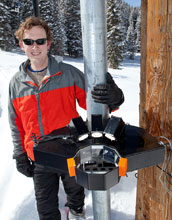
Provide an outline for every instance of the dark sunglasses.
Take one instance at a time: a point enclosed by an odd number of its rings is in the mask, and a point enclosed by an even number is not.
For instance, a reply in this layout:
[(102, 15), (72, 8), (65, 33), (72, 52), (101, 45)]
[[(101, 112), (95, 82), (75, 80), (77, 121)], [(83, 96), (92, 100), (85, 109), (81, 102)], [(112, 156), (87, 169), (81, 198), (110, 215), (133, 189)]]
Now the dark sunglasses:
[(35, 40), (29, 39), (23, 39), (24, 44), (27, 45), (33, 45), (35, 41), (37, 45), (44, 45), (47, 39), (46, 38), (42, 38), (40, 39)]

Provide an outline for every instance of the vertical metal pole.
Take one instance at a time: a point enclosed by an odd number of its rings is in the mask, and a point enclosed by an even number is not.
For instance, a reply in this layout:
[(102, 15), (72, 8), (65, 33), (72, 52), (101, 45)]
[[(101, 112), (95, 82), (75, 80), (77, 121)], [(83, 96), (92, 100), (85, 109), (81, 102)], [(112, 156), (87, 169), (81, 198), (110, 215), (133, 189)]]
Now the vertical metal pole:
[(105, 120), (108, 116), (107, 106), (105, 105), (95, 103), (92, 99), (91, 94), (92, 87), (96, 84), (105, 82), (105, 73), (107, 72), (107, 68), (106, 39), (106, 0), (80, 0), (81, 8), (81, 14), (82, 34), (83, 42), (84, 64), (84, 71), (86, 75), (87, 100), (87, 104), (88, 120), (90, 128), (91, 126), (91, 114), (101, 114), (103, 117)]
[(36, 17), (40, 17), (39, 6), (39, 0), (32, 0), (33, 4), (33, 9), (35, 18)]
[(110, 190), (105, 190), (107, 191), (92, 191), (93, 208), (94, 218), (94, 220), (110, 220), (110, 212), (111, 214), (110, 209), (111, 211), (110, 206)]
[[(87, 98), (87, 112), (89, 129), (91, 129), (91, 116), (99, 114), (102, 115), (103, 123), (107, 120), (108, 116), (108, 109), (106, 105), (95, 103), (92, 99), (91, 95), (91, 91), (94, 85), (101, 83), (105, 83), (105, 75), (107, 71), (107, 60), (106, 45), (107, 47), (106, 38), (106, 0), (80, 0), (81, 12), (82, 35), (83, 41), (84, 66), (85, 78), (86, 78)], [(94, 220), (110, 220), (110, 191), (108, 190), (106, 191), (92, 191), (93, 206)]]

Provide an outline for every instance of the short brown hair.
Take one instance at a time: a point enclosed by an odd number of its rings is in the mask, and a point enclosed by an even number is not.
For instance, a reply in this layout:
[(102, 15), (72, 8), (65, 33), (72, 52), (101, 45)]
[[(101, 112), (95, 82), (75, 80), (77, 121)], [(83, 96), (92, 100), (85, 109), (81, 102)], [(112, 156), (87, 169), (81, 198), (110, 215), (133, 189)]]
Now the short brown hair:
[(37, 26), (41, 26), (45, 31), (47, 36), (47, 40), (51, 41), (52, 43), (53, 41), (53, 40), (50, 29), (47, 23), (42, 19), (38, 17), (27, 17), (25, 21), (21, 23), (18, 29), (15, 33), (16, 38), (20, 41), (23, 39), (24, 31), (26, 30), (30, 30), (32, 27)]

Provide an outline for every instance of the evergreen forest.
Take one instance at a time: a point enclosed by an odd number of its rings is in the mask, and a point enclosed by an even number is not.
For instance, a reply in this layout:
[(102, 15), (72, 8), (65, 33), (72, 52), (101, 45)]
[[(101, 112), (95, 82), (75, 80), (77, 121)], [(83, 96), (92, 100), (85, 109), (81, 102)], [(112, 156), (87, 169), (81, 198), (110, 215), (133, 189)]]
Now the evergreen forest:
[[(141, 12), (139, 7), (132, 7), (121, 0), (107, 0), (107, 50), (109, 67), (116, 69), (119, 68), (121, 62), (126, 56), (130, 59), (134, 59), (135, 53), (140, 52), (140, 34)], [(43, 0), (39, 0), (40, 17), (47, 21), (51, 29), (54, 41), (51, 50), (51, 54), (62, 56), (70, 56), (75, 58), (82, 57), (83, 53), (82, 46), (81, 19), (80, 18), (80, 0), (51, 0), (47, 1)], [(0, 49), (7, 51), (14, 51), (18, 49), (18, 42), (13, 33), (18, 29), (20, 23), (25, 20), (26, 17), (33, 16), (33, 7), (32, 0), (0, 0)]]

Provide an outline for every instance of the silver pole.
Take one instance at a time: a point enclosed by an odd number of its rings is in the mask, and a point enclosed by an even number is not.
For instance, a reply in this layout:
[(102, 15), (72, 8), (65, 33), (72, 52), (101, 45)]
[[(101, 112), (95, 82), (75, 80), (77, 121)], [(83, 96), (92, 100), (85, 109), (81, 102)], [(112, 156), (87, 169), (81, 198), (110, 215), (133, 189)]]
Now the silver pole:
[(99, 220), (97, 219), (104, 220), (109, 220), (110, 218), (110, 190), (106, 190), (108, 191), (92, 191), (93, 206), (94, 220)]
[(84, 64), (84, 71), (86, 75), (87, 100), (87, 112), (89, 125), (91, 122), (91, 114), (101, 114), (106, 120), (108, 112), (106, 105), (97, 104), (92, 100), (91, 93), (92, 87), (96, 84), (105, 82), (105, 74), (107, 71), (107, 66), (106, 43), (106, 12), (105, 14), (106, 6), (106, 0), (80, 0), (81, 8), (81, 14), (82, 34), (83, 42)]
[[(82, 35), (83, 41), (84, 66), (84, 71), (86, 80), (87, 96), (87, 109), (88, 125), (91, 130), (91, 115), (95, 115), (99, 114), (102, 115), (103, 123), (107, 121), (108, 115), (108, 109), (106, 105), (99, 104), (94, 102), (91, 96), (91, 91), (94, 85), (101, 83), (105, 83), (105, 75), (107, 71), (107, 56), (106, 49), (107, 45), (106, 40), (106, 0), (80, 0), (81, 12)], [(92, 191), (93, 206), (94, 220), (110, 220), (110, 191), (108, 190), (106, 191)]]

